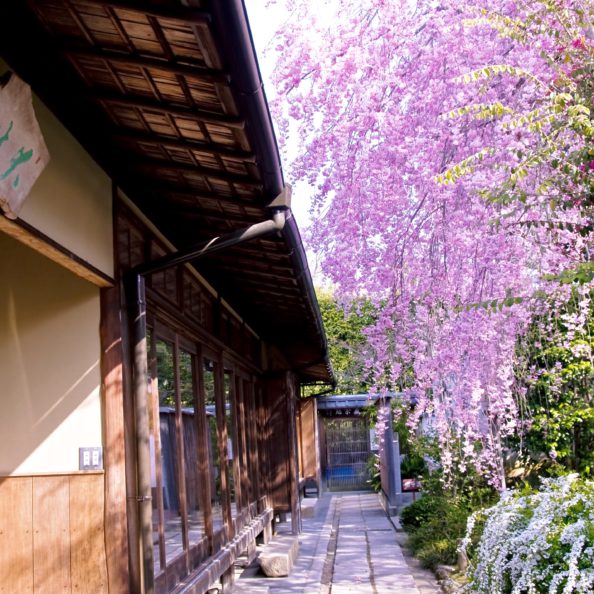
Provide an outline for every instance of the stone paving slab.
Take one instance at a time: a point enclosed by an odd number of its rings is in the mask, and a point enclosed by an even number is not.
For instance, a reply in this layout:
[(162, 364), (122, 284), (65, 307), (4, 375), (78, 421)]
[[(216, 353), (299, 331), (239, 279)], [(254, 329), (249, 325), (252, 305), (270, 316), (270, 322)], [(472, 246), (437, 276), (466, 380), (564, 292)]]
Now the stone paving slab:
[(303, 519), (303, 531), (299, 536), (300, 553), (290, 576), (278, 578), (264, 578), (253, 565), (244, 570), (237, 584), (244, 590), (268, 587), (271, 594), (438, 594), (439, 588), (432, 591), (424, 586), (421, 591), (417, 587), (414, 576), (398, 541), (399, 537), (391, 521), (382, 509), (377, 495), (371, 493), (339, 494), (326, 494), (319, 497), (314, 517)]

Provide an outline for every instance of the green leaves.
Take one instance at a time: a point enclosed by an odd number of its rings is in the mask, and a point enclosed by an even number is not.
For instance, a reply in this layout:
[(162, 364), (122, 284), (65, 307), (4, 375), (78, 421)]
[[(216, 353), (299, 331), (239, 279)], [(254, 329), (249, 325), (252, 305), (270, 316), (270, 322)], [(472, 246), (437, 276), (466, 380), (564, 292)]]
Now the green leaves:
[(490, 313), (501, 311), (506, 307), (511, 307), (517, 304), (523, 303), (525, 299), (524, 297), (507, 295), (507, 297), (498, 299), (487, 300), (479, 302), (466, 304), (455, 309), (458, 311), (477, 311), (481, 309), (485, 310)]
[(586, 284), (592, 282), (594, 279), (594, 262), (589, 261), (578, 264), (575, 267), (566, 269), (557, 274), (550, 274), (544, 275), (544, 279), (548, 281), (554, 281), (564, 285), (571, 284)]
[(337, 381), (336, 393), (360, 393), (368, 391), (370, 379), (366, 376), (364, 361), (366, 340), (362, 330), (375, 322), (376, 312), (370, 301), (365, 299), (354, 300), (345, 310), (331, 294), (318, 294), (320, 309), (328, 340), (330, 358)]
[(448, 186), (446, 185), (455, 183), (462, 177), (471, 173), (475, 170), (477, 164), (484, 160), (488, 156), (494, 154), (494, 149), (486, 147), (482, 149), (469, 157), (447, 169), (442, 173), (436, 176), (435, 180), (438, 184)]
[(529, 80), (541, 87), (546, 86), (539, 79), (530, 72), (524, 69), (507, 64), (497, 64), (493, 65), (487, 65), (455, 78), (454, 81), (459, 82), (470, 83), (479, 81), (483, 79), (489, 80), (498, 75), (506, 74), (520, 79), (524, 78)]
[(500, 102), (495, 102), (488, 104), (483, 104), (481, 103), (468, 105), (451, 111), (443, 115), (443, 117), (453, 119), (468, 115), (476, 119), (481, 120), (491, 118), (500, 118), (507, 114), (515, 113), (511, 108), (507, 107)]

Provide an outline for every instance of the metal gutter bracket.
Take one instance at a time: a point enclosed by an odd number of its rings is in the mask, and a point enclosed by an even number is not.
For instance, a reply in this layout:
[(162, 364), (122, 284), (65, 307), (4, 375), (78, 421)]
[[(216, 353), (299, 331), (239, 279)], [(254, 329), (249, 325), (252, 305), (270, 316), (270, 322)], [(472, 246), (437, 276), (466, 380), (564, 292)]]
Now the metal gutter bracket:
[(292, 195), (292, 188), (289, 184), (285, 184), (282, 191), (277, 196), (271, 203), (267, 205), (267, 208), (273, 210), (278, 209), (282, 210), (286, 210), (290, 209), (291, 205)]

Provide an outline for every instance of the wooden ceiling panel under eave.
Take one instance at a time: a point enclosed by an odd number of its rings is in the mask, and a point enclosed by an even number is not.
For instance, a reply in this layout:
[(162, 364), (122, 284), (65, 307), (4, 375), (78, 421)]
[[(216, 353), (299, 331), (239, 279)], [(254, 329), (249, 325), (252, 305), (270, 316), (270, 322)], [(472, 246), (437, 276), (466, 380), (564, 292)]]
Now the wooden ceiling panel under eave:
[[(280, 191), (277, 183), (270, 183), (271, 170), (280, 171), (280, 164), (270, 164), (257, 133), (263, 117), (245, 108), (244, 94), (237, 94), (235, 58), (229, 59), (226, 31), (226, 15), (221, 19), (221, 4), (232, 5), (231, 1), (201, 2), (188, 9), (180, 0), (2, 0), (0, 18), (12, 24), (12, 31), (0, 41), (0, 47), (8, 60), (135, 203), (179, 250), (270, 217), (265, 207)], [(269, 339), (285, 327), (297, 336), (302, 359), (316, 359), (326, 344), (308, 272), (303, 273), (304, 256), (295, 257), (296, 248), (303, 250), (297, 232), (254, 241), (196, 263), (201, 273), (257, 332)], [(312, 372), (318, 378), (329, 377), (323, 366)], [(238, 44), (242, 51), (254, 53), (245, 40)]]

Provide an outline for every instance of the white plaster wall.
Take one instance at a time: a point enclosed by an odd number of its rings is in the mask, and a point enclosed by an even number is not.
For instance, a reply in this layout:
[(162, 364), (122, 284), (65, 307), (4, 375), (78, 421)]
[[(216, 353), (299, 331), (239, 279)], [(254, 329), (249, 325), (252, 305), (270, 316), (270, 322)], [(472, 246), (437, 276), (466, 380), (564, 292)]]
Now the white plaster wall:
[(100, 341), (99, 332), (100, 312), (99, 289), (13, 239), (0, 232), (0, 475), (10, 475), (78, 471), (78, 447), (102, 445), (100, 386)]
[(113, 278), (113, 246), (111, 180), (82, 148), (43, 104), (34, 98), (34, 107), (50, 156), (50, 162), (34, 185), (21, 210), (19, 217), (109, 276)]
[[(21, 210), (19, 217), (64, 247), (109, 276), (113, 278), (113, 245), (111, 180), (49, 110), (34, 96), (33, 103), (36, 116), (50, 154), (50, 162), (34, 185)], [(0, 59), (0, 74), (10, 68)]]

